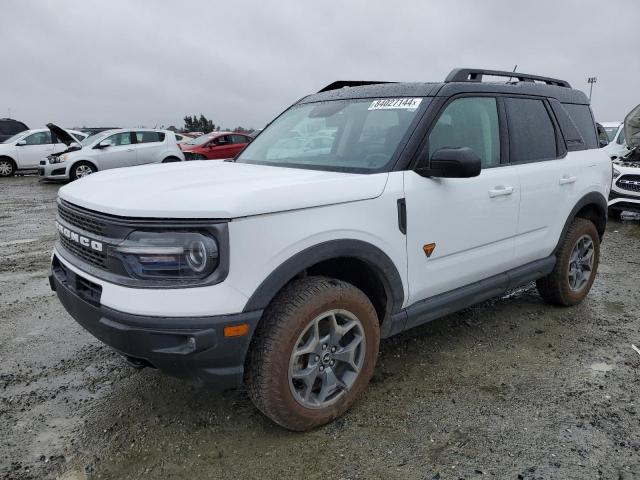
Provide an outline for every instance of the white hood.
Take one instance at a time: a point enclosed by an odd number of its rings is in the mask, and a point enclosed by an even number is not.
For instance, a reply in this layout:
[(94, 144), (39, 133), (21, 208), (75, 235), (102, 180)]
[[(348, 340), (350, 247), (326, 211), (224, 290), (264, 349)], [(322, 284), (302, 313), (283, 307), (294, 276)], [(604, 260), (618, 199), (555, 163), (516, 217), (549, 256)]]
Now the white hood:
[(73, 182), (60, 189), (59, 195), (62, 199), (85, 208), (118, 216), (172, 218), (234, 218), (362, 200), (374, 198), (382, 194), (389, 174), (385, 173), (367, 175), (265, 166), (207, 160), (148, 165), (130, 168), (120, 168), (97, 173)]

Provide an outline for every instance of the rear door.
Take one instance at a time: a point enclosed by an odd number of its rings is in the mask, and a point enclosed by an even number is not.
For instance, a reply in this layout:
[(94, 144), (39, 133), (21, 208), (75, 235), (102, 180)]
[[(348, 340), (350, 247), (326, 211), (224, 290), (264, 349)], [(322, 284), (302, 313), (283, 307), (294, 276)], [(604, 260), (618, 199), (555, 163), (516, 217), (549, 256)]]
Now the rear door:
[[(575, 161), (578, 152), (568, 152), (551, 104), (545, 99), (537, 98), (509, 98), (504, 98), (509, 127), (510, 161), (518, 175), (521, 187), (520, 213), (515, 248), (515, 256), (517, 263), (521, 264), (547, 257), (555, 247), (559, 237), (559, 232), (575, 203), (576, 187), (586, 165)], [(571, 142), (572, 148), (585, 149), (584, 141), (577, 132)]]
[(102, 170), (136, 165), (137, 157), (136, 150), (134, 146), (135, 140), (135, 136), (133, 132), (127, 131), (114, 134), (101, 141), (100, 144), (107, 144), (107, 147), (99, 148), (99, 152), (95, 157), (98, 165), (98, 169)]
[(136, 164), (144, 164), (158, 162), (162, 160), (161, 155), (166, 148), (165, 139), (166, 135), (162, 132), (152, 131), (139, 131), (135, 132), (136, 140), (135, 148), (137, 153)]
[(25, 144), (16, 146), (17, 152), (18, 168), (27, 169), (39, 167), (40, 160), (44, 159), (53, 152), (54, 145), (53, 147), (51, 132), (47, 130), (47, 131), (36, 132), (24, 138)]
[(406, 171), (404, 180), (407, 222), (407, 248), (409, 288), (409, 304), (442, 293), (447, 292), (503, 272), (513, 267), (514, 239), (517, 227), (520, 192), (517, 173), (502, 161), (505, 144), (502, 140), (503, 121), (496, 98), (489, 96), (466, 96), (454, 99), (444, 108), (429, 134), (427, 146), (429, 157), (437, 150), (446, 147), (470, 147), (482, 160), (482, 174), (473, 178), (425, 178), (412, 171)]

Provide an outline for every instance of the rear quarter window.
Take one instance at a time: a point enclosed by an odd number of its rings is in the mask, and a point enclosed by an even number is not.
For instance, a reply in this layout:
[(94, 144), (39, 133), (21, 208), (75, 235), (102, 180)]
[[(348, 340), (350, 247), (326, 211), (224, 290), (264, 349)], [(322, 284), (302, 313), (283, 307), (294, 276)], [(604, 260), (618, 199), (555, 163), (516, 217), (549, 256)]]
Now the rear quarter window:
[(589, 149), (598, 148), (598, 140), (596, 134), (596, 129), (589, 105), (569, 104), (563, 104), (564, 108), (570, 116), (585, 142), (587, 148)]

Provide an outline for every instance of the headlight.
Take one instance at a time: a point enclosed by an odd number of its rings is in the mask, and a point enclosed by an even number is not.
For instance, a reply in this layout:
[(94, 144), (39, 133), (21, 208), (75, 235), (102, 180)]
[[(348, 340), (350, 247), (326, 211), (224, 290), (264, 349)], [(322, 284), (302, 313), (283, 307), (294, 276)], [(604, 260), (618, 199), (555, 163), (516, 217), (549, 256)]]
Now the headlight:
[(48, 157), (50, 165), (51, 164), (56, 164), (67, 160), (68, 156), (69, 155), (63, 154), (65, 155), (51, 155)]
[(173, 282), (191, 282), (204, 279), (215, 271), (219, 263), (219, 256), (218, 245), (215, 239), (210, 236), (197, 232), (186, 232), (134, 231), (120, 244), (110, 249), (110, 254), (122, 261), (130, 277), (146, 280), (169, 280)]
[(612, 167), (612, 178), (615, 179), (621, 175), (621, 172), (614, 167)]

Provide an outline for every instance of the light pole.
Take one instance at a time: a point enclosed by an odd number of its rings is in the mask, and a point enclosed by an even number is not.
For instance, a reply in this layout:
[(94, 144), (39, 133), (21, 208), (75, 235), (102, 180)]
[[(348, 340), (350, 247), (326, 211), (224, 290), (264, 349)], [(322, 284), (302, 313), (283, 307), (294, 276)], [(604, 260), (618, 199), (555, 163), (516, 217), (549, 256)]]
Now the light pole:
[(592, 93), (593, 85), (594, 84), (597, 82), (597, 77), (588, 77), (588, 82), (590, 85), (589, 101), (591, 102)]

